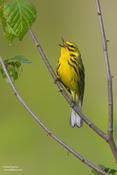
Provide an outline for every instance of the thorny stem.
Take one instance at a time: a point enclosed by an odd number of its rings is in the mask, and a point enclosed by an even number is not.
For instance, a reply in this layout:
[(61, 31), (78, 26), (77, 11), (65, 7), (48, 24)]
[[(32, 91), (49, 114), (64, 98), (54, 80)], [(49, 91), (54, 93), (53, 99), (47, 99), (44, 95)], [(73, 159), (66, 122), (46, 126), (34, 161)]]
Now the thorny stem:
[(3, 61), (1, 57), (0, 58), (0, 62), (5, 73), (12, 88), (14, 92), (14, 93), (18, 99), (25, 108), (30, 114), (37, 122), (48, 134), (50, 136), (61, 145), (70, 152), (77, 158), (85, 164), (93, 169), (99, 173), (103, 175), (106, 175), (106, 172), (101, 169), (97, 167), (92, 163), (90, 162), (79, 154), (66, 144), (59, 138), (53, 133), (52, 132), (52, 131), (48, 129), (45, 125), (32, 111), (29, 107), (24, 101), (15, 87), (15, 86), (12, 81), (10, 77)]
[(117, 163), (117, 148), (114, 141), (113, 136), (113, 99), (112, 84), (112, 76), (111, 74), (109, 61), (108, 54), (107, 42), (103, 23), (101, 8), (100, 5), (100, 1), (98, 0), (96, 0), (96, 4), (97, 8), (98, 16), (100, 27), (102, 38), (103, 46), (104, 54), (106, 69), (107, 74), (108, 86), (108, 103), (109, 115), (108, 126), (107, 141), (108, 142), (113, 153), (114, 157)]
[(82, 113), (81, 113), (73, 103), (72, 101), (62, 86), (51, 66), (47, 58), (44, 53), (40, 44), (36, 37), (32, 31), (31, 29), (30, 32), (30, 33), (33, 40), (42, 58), (45, 63), (45, 64), (47, 67), (47, 68), (51, 75), (54, 80), (54, 81), (58, 87), (61, 93), (64, 97), (66, 100), (75, 111), (76, 112), (77, 112), (87, 125), (91, 128), (100, 136), (105, 140), (107, 139), (106, 135), (103, 131), (96, 127), (96, 125), (95, 125)]

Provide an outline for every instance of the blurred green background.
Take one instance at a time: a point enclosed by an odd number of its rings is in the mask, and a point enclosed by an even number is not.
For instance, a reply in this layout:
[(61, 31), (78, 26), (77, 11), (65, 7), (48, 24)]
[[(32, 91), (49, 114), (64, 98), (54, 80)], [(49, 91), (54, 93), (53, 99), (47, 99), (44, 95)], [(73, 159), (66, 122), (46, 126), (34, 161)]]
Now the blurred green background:
[[(83, 113), (102, 130), (106, 132), (108, 123), (107, 92), (107, 86), (105, 66), (102, 45), (100, 32), (96, 8), (95, 0), (85, 1), (87, 0), (51, 0), (47, 1), (41, 0), (32, 0), (37, 9), (37, 18), (32, 28), (40, 42), (52, 66), (56, 71), (56, 63), (60, 55), (60, 49), (58, 45), (61, 41), (61, 36), (67, 41), (73, 41), (77, 44), (81, 52), (86, 74), (86, 82), (83, 109)], [(1, 96), (0, 106), (0, 175), (38, 175), (58, 175), (62, 174), (73, 175), (91, 175), (91, 169), (82, 163), (69, 153), (62, 147), (48, 136), (43, 130), (32, 118), (16, 98), (9, 84), (7, 83), (0, 76), (0, 98)], [(23, 64), (24, 69), (19, 79), (15, 84), (22, 97), (31, 108), (39, 117), (54, 133), (82, 155), (96, 165), (101, 164), (112, 168), (116, 168), (116, 165), (109, 147), (104, 141), (85, 124), (81, 129), (76, 128), (72, 129), (69, 125), (69, 106), (58, 90), (46, 68), (38, 52), (33, 43), (29, 33), (24, 38), (22, 42), (14, 41), (13, 44), (8, 44), (8, 42), (3, 36), (2, 30), (0, 26), (0, 54), (4, 59), (14, 55), (23, 55), (32, 61), (32, 64)], [(117, 31), (117, 24), (115, 20), (117, 16), (117, 1), (111, 0), (102, 0), (101, 3), (106, 34), (107, 37), (110, 41), (108, 45), (110, 61), (113, 78), (114, 108), (114, 121), (116, 121), (117, 110), (116, 108), (117, 100), (116, 95), (117, 97), (117, 64), (116, 53), (117, 39), (116, 35)], [(5, 172), (3, 166), (12, 166), (18, 166), (23, 170), (20, 172)]]

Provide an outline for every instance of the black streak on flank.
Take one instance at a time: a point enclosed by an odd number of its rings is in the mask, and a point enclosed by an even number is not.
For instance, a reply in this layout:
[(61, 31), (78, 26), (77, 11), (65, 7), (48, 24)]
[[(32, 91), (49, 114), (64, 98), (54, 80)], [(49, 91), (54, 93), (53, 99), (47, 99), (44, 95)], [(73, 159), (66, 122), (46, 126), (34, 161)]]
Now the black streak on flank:
[(70, 56), (76, 58), (76, 55), (72, 54), (70, 54)]
[(72, 61), (77, 67), (77, 62), (71, 58), (70, 59), (71, 63)]
[(76, 73), (77, 75), (78, 73), (76, 67), (73, 65), (68, 61), (68, 64), (73, 68)]
[(60, 66), (60, 62), (57, 68), (58, 70)]

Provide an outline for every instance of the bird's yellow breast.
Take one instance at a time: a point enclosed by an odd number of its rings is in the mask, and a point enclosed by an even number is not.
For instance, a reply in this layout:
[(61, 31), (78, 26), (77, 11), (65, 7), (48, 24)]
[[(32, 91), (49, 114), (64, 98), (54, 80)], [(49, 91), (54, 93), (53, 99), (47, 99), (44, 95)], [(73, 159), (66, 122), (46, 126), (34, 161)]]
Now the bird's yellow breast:
[(78, 70), (78, 66), (77, 68), (76, 65), (74, 69), (74, 64), (72, 64), (70, 60), (70, 56), (69, 52), (65, 51), (64, 53), (64, 50), (63, 50), (60, 58), (57, 64), (57, 73), (59, 76), (64, 85), (71, 91), (75, 91), (78, 92), (78, 84), (79, 78), (77, 70), (76, 72), (75, 69)]

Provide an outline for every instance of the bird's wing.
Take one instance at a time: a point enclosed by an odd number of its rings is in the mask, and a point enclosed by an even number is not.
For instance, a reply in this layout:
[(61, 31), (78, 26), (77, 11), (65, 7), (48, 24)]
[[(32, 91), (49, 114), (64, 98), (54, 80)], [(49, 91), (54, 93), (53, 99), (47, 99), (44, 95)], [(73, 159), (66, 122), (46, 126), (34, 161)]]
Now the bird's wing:
[(80, 55), (77, 59), (78, 59), (78, 63), (79, 77), (79, 82), (78, 83), (80, 92), (79, 94), (79, 98), (81, 101), (81, 105), (83, 102), (84, 89), (85, 85), (85, 72), (83, 64), (81, 57)]

